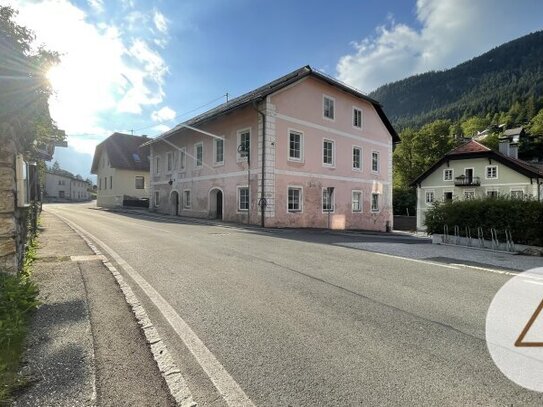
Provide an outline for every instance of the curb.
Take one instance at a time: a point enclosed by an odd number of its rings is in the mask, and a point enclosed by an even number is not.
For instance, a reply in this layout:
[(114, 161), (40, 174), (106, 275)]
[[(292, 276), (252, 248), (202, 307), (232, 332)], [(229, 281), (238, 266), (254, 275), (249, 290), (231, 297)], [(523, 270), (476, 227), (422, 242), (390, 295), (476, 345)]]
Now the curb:
[(126, 301), (130, 306), (140, 328), (144, 334), (154, 359), (166, 383), (171, 395), (179, 407), (196, 407), (197, 403), (193, 400), (192, 395), (185, 380), (170, 354), (164, 342), (149, 318), (147, 313), (135, 294), (116, 268), (88, 237), (72, 226), (70, 221), (55, 213), (49, 212), (60, 219), (78, 235), (82, 238), (89, 247), (97, 256), (101, 256), (103, 265), (111, 272), (124, 295)]

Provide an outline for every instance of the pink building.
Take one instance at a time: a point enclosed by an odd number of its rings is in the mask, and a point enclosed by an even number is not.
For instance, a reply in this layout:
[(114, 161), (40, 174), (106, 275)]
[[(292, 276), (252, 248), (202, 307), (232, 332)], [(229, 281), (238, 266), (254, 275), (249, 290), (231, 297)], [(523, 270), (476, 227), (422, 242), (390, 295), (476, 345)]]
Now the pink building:
[(392, 227), (392, 147), (400, 139), (378, 103), (352, 88), (306, 66), (181, 124), (150, 141), (151, 149), (151, 210), (185, 216), (209, 218), (274, 227), (305, 227), (347, 229), (385, 230)]

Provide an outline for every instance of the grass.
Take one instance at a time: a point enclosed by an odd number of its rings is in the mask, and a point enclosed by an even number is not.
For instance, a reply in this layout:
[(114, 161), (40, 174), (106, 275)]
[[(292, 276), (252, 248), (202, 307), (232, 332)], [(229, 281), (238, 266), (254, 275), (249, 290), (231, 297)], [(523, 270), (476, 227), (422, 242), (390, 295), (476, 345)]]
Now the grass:
[(30, 279), (32, 268), (32, 264), (36, 258), (37, 250), (37, 241), (34, 237), (28, 244), (22, 271), (16, 275), (0, 272), (0, 406), (9, 404), (11, 395), (18, 389), (25, 386), (26, 380), (18, 374), (21, 359), (24, 348), (24, 340), (27, 332), (30, 314), (40, 304), (37, 300), (38, 288)]

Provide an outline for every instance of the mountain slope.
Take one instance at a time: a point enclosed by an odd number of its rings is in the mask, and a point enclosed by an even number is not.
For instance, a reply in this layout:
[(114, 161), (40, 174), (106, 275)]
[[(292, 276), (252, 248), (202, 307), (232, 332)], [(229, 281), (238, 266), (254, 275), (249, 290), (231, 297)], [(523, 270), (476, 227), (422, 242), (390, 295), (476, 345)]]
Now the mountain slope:
[(543, 95), (543, 31), (538, 31), (497, 47), (486, 53), (445, 71), (434, 71), (414, 76), (382, 86), (368, 95), (379, 101), (393, 124), (399, 129), (406, 127), (419, 127), (425, 123), (440, 118), (449, 118), (455, 120), (464, 116), (481, 115), (509, 110), (514, 101), (523, 101), (532, 96), (537, 100)]

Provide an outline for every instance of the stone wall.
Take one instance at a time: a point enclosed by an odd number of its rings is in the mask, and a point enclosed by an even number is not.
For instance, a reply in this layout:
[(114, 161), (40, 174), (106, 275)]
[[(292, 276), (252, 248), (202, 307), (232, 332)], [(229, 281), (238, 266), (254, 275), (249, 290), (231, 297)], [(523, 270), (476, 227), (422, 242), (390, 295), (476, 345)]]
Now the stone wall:
[(16, 273), (22, 264), (24, 258), (25, 246), (27, 235), (27, 218), (29, 209), (16, 207), (16, 177), (15, 168), (16, 156), (18, 152), (17, 148), (15, 135), (12, 128), (4, 126), (0, 130), (0, 272)]

